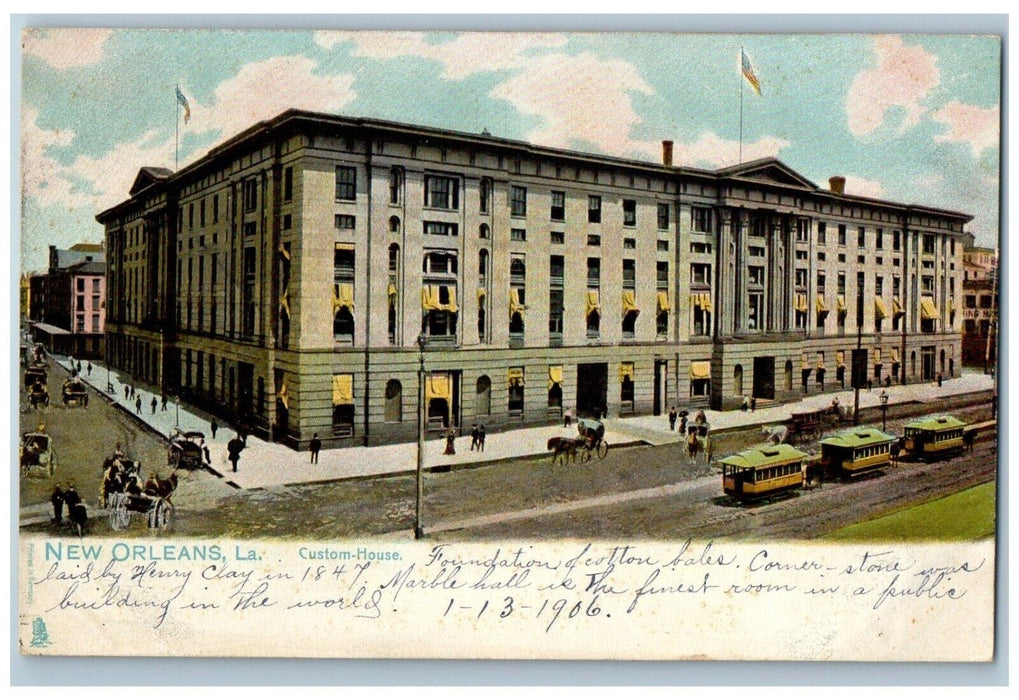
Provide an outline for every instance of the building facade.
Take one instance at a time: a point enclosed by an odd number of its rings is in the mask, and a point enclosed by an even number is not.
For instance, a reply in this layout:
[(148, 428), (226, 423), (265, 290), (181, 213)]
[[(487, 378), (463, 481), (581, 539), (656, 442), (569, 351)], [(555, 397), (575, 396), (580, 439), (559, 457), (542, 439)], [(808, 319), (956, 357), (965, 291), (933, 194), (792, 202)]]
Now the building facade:
[(998, 302), (998, 257), (995, 249), (969, 245), (964, 248), (963, 315), (963, 360), (966, 365), (982, 367), (985, 371), (996, 365)]
[(50, 263), (47, 273), (31, 276), (28, 297), (30, 326), (34, 341), (43, 343), (51, 352), (83, 358), (100, 359), (104, 354), (106, 283), (106, 266), (101, 244), (78, 244), (67, 250), (60, 250), (50, 245)]
[(583, 414), (659, 413), (676, 406), (738, 407), (746, 395), (772, 401), (848, 385), (849, 356), (858, 345), (868, 351), (868, 373), (875, 381), (914, 382), (957, 373), (961, 349), (955, 298), (962, 288), (959, 237), (970, 217), (956, 212), (856, 197), (818, 187), (773, 158), (715, 171), (672, 166), (670, 142), (664, 142), (662, 165), (539, 147), (517, 141), (400, 124), (291, 111), (239, 134), (178, 174), (146, 167), (138, 175), (129, 199), (97, 216), (106, 229), (110, 292), (106, 329), (112, 365), (292, 445), (305, 445), (315, 432), (338, 445), (411, 440), (417, 431), (418, 391), (424, 394), (429, 429), (484, 423), (489, 430), (556, 420), (568, 408)]

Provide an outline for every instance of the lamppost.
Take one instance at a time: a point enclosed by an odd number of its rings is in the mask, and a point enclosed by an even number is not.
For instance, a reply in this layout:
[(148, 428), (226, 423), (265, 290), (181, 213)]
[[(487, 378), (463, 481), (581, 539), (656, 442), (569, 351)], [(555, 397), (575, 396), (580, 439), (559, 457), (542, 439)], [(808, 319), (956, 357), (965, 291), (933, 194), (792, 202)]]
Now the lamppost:
[(427, 339), (426, 335), (422, 334), (417, 337), (417, 343), (419, 350), (418, 395), (418, 435), (416, 481), (415, 521), (414, 535), (416, 540), (424, 537), (422, 521), (423, 479), (424, 457), (425, 401), (425, 386), (424, 349)]
[(886, 391), (882, 390), (880, 397), (881, 408), (882, 412), (882, 431), (886, 433), (886, 422), (887, 412), (889, 397)]

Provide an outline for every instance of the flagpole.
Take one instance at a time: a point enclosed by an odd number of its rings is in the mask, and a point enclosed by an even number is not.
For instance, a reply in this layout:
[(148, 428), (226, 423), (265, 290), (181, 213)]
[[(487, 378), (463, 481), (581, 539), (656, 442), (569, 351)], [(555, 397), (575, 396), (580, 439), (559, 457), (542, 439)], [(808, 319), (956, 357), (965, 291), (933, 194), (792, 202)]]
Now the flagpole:
[(739, 59), (740, 63), (738, 76), (740, 85), (740, 98), (739, 121), (739, 163), (742, 164), (742, 150), (743, 128), (743, 94), (744, 86), (743, 66), (744, 50), (741, 45), (741, 54)]
[(174, 101), (176, 106), (175, 117), (175, 166), (174, 171), (176, 172), (178, 168), (179, 140), (179, 114), (180, 106), (179, 101), (176, 95), (179, 93), (179, 84), (177, 84), (174, 96)]

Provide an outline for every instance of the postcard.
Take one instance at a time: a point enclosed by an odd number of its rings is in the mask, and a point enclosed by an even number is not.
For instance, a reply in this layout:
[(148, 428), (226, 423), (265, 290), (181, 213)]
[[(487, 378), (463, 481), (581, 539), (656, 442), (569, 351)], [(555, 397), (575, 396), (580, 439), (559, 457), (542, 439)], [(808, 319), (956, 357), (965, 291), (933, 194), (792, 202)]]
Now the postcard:
[(995, 656), (1001, 37), (969, 34), (744, 34), (29, 28), (21, 36), (18, 608), (22, 655), (392, 658), (768, 660), (990, 662)]

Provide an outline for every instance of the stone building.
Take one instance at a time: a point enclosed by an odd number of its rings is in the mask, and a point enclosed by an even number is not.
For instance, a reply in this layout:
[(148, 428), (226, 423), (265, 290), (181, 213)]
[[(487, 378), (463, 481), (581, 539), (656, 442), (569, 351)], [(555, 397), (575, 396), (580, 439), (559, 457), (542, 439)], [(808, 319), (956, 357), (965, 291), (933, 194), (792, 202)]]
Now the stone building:
[(558, 420), (565, 408), (584, 414), (661, 413), (670, 406), (734, 408), (751, 394), (764, 403), (848, 385), (849, 354), (858, 344), (869, 352), (867, 372), (877, 381), (913, 382), (957, 373), (961, 349), (955, 298), (962, 278), (957, 241), (970, 217), (962, 213), (846, 195), (837, 177), (823, 190), (774, 158), (714, 171), (672, 165), (671, 142), (664, 142), (661, 165), (537, 146), (525, 142), (382, 121), (289, 111), (233, 137), (178, 173), (142, 168), (126, 200), (96, 217), (106, 228), (111, 303), (106, 310), (111, 363), (151, 383), (292, 445), (305, 445), (316, 432), (340, 446), (412, 439), (417, 430), (418, 391), (424, 389), (428, 429), (484, 423), (489, 430)]

